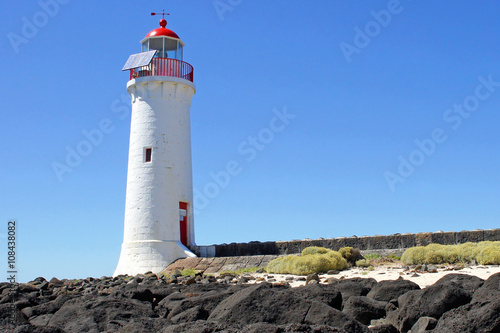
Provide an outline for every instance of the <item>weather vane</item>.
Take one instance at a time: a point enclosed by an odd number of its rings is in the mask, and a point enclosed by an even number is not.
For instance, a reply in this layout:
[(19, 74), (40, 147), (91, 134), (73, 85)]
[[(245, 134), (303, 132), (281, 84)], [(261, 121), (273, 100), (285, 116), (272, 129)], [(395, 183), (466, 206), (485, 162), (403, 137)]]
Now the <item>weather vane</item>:
[(165, 15), (170, 15), (170, 13), (165, 13), (163, 8), (162, 13), (156, 13), (152, 12), (151, 15), (152, 16), (158, 15), (162, 15), (163, 16), (163, 20)]

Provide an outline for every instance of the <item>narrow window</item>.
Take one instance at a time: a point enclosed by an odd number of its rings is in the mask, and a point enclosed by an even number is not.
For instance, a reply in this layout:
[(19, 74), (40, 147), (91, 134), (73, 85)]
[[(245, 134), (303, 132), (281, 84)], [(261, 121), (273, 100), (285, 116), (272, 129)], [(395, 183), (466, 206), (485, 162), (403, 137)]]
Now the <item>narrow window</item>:
[(151, 162), (152, 158), (152, 148), (145, 148), (144, 155), (144, 162)]

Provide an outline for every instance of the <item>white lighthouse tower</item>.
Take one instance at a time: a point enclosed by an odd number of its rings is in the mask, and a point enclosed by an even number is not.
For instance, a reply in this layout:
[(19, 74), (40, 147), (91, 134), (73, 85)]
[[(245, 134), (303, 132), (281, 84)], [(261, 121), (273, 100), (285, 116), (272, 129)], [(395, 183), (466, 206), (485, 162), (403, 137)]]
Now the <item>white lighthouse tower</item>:
[(183, 50), (184, 44), (176, 33), (166, 28), (167, 23), (166, 19), (160, 19), (160, 28), (152, 30), (142, 41), (142, 53), (131, 55), (123, 70), (130, 70), (130, 80), (127, 84), (127, 90), (131, 97), (132, 108), (124, 228), (124, 240), (119, 261), (114, 275), (126, 274), (133, 275), (151, 271), (156, 273), (162, 270), (176, 259), (195, 256), (187, 247), (194, 245), (193, 198), (190, 123), (190, 104), (195, 91), (193, 80), (193, 66), (183, 61)]

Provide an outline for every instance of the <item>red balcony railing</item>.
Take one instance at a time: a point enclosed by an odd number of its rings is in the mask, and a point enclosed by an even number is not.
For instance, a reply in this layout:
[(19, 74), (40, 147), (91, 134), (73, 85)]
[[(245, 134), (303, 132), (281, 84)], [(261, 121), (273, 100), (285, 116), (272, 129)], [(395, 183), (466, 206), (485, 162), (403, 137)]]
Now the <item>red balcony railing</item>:
[(193, 66), (186, 62), (180, 60), (168, 58), (153, 58), (149, 65), (136, 68), (130, 70), (130, 79), (134, 79), (139, 77), (156, 76), (168, 76), (182, 78), (193, 82)]

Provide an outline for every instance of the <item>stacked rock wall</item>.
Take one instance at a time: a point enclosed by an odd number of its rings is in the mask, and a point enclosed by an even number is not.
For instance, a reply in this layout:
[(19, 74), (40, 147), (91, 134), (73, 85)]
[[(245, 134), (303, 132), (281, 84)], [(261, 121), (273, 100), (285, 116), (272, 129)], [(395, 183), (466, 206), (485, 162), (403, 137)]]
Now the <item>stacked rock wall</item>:
[(500, 229), (491, 229), (487, 230), (480, 230), (453, 232), (431, 232), (412, 234), (397, 234), (382, 236), (343, 237), (328, 239), (280, 241), (239, 243), (223, 244), (207, 246), (197, 246), (191, 247), (192, 251), (201, 257), (220, 257), (243, 256), (266, 255), (275, 255), (296, 254), (301, 252), (305, 248), (311, 246), (317, 246), (337, 250), (343, 247), (350, 247), (357, 248), (363, 251), (396, 250), (401, 250), (416, 246), (424, 246), (433, 243), (448, 245), (459, 244), (469, 242), (494, 241), (500, 241)]

